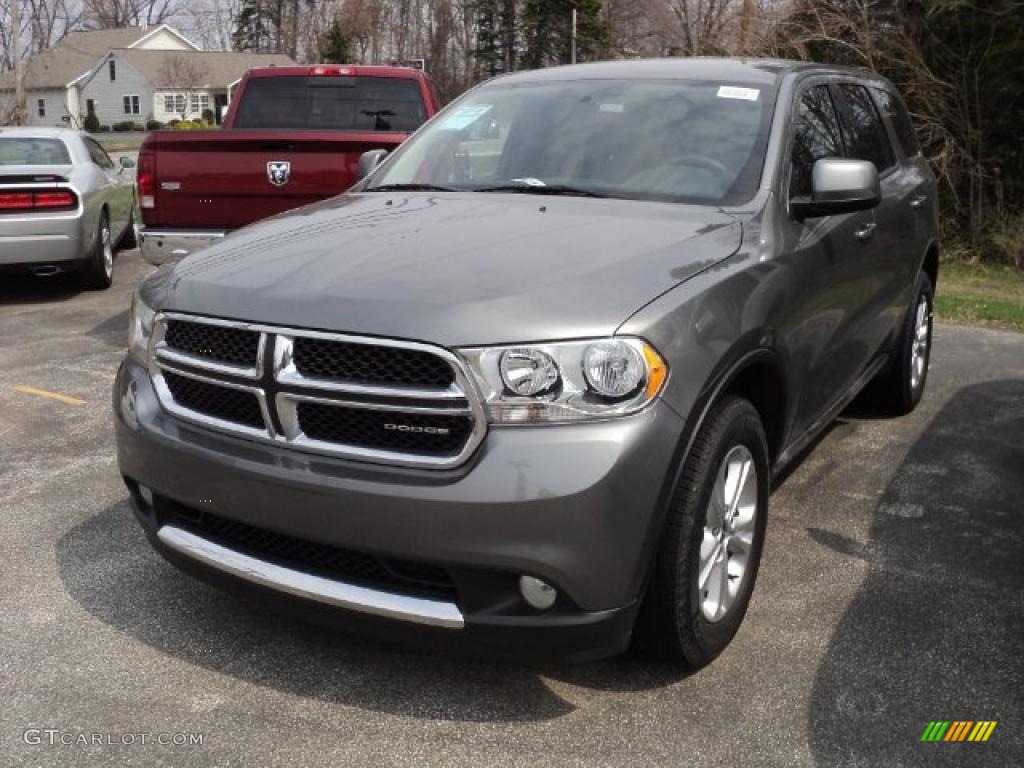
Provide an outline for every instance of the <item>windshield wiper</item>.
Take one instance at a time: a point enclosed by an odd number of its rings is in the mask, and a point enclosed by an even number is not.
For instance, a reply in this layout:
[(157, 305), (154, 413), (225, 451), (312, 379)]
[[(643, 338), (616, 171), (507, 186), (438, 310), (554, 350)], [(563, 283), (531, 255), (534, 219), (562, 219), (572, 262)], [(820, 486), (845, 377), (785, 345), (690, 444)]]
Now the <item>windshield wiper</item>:
[(474, 189), (475, 192), (510, 192), (527, 194), (546, 195), (592, 197), (599, 198), (608, 197), (608, 195), (588, 189), (558, 184), (548, 185), (521, 183), (517, 184), (508, 184)]
[(424, 183), (397, 183), (395, 184), (388, 184), (367, 188), (362, 191), (366, 192), (406, 191), (461, 191), (456, 188)]

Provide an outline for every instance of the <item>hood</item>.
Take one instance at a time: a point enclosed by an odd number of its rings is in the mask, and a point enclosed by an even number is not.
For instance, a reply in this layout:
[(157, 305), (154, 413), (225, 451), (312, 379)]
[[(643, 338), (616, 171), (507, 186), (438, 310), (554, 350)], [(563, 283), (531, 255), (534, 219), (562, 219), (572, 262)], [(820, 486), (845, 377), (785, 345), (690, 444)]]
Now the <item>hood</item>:
[(427, 341), (448, 346), (508, 343), (608, 335), (633, 313), (665, 291), (738, 250), (742, 227), (732, 218), (713, 208), (621, 200), (482, 193), (374, 193), (342, 196), (260, 222), (152, 276), (144, 290), (144, 300), (159, 308), (262, 323)]

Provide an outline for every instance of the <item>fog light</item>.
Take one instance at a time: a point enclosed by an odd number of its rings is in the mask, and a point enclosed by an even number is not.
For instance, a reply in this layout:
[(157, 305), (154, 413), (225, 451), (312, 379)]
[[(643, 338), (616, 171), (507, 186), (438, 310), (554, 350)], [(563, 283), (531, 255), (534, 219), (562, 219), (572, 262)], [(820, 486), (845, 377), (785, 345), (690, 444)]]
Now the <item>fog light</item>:
[(138, 488), (139, 495), (144, 502), (148, 507), (152, 507), (154, 502), (153, 493), (148, 487), (140, 484)]
[(522, 575), (519, 581), (520, 591), (525, 601), (534, 608), (540, 610), (546, 610), (553, 606), (557, 598), (557, 590), (542, 580), (530, 576)]
[(128, 383), (121, 397), (121, 410), (124, 421), (133, 429), (138, 429), (137, 404), (136, 400), (137, 390), (136, 382), (133, 380)]

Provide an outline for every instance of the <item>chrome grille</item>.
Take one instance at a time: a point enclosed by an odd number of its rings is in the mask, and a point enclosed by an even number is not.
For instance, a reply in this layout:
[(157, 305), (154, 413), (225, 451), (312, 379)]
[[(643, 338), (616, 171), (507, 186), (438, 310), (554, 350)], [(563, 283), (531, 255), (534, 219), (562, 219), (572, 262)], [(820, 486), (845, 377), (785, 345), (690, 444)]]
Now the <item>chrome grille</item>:
[(171, 394), (176, 402), (186, 408), (199, 413), (205, 413), (220, 420), (231, 422), (257, 429), (265, 429), (265, 423), (257, 396), (250, 392), (230, 388), (174, 373), (168, 370), (162, 374)]
[(314, 452), (379, 463), (436, 468), (454, 467), (465, 461), (482, 441), (487, 426), (482, 407), (460, 359), (442, 348), (426, 344), (283, 328), (163, 312), (156, 319), (151, 345), (150, 372), (163, 407), (180, 418), (217, 429)]
[(296, 369), (302, 376), (332, 379), (371, 385), (396, 385), (446, 389), (454, 383), (454, 372), (449, 364), (435, 355), (421, 350), (383, 347), (364, 344), (355, 344), (324, 339), (299, 337), (294, 340), (293, 358)]
[(248, 368), (253, 368), (257, 365), (260, 336), (258, 332), (250, 330), (221, 325), (212, 325), (180, 320), (172, 320), (167, 323), (165, 338), (167, 346), (176, 352)]

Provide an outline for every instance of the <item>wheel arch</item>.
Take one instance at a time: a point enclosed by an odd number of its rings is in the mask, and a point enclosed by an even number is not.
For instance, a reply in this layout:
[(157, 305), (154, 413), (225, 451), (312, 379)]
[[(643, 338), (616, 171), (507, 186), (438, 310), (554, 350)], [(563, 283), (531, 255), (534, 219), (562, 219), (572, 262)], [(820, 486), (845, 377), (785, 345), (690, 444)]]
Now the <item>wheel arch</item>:
[[(737, 395), (748, 399), (760, 415), (765, 431), (772, 471), (783, 450), (791, 412), (790, 386), (785, 373), (783, 355), (773, 347), (760, 345), (747, 346), (741, 341), (708, 378), (686, 417), (684, 428), (658, 498), (657, 516), (644, 545), (643, 567), (638, 584), (640, 599), (645, 594), (670, 508), (686, 462), (692, 451), (694, 442), (712, 409), (724, 396)], [(758, 334), (756, 338), (770, 338), (771, 334)]]

